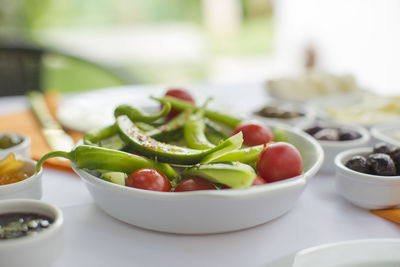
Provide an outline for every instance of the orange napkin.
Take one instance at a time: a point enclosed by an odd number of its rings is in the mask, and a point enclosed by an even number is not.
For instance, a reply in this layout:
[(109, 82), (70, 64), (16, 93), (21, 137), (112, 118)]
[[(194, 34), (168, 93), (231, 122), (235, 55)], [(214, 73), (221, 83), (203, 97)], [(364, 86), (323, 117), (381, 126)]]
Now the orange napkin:
[[(41, 158), (45, 154), (51, 150), (42, 134), (40, 125), (38, 121), (31, 110), (27, 109), (27, 110), (15, 113), (0, 116), (0, 131), (4, 131), (20, 133), (29, 136), (31, 139), (31, 155), (32, 159), (37, 160)], [(58, 93), (53, 91), (45, 92), (45, 98), (50, 111), (54, 116), (59, 103), (60, 97)], [(68, 160), (60, 160), (56, 158), (52, 158), (45, 162), (45, 166), (72, 171)], [(66, 132), (71, 135), (71, 136), (76, 142), (82, 138), (83, 134), (77, 131), (67, 130)]]
[(376, 210), (371, 210), (370, 212), (381, 217), (389, 220), (396, 223), (400, 224), (400, 208), (396, 208), (394, 209)]

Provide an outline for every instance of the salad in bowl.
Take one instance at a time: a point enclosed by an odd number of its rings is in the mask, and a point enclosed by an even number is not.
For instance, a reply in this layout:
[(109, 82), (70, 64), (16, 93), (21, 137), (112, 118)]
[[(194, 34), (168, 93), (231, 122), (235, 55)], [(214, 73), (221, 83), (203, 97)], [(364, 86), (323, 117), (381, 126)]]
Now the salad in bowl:
[(69, 159), (74, 170), (83, 180), (97, 205), (110, 215), (125, 222), (147, 229), (175, 233), (189, 233), (193, 234), (226, 232), (247, 228), (267, 222), (287, 212), (293, 206), (305, 187), (309, 178), (317, 172), (323, 160), (323, 154), (320, 144), (299, 130), (277, 124), (266, 125), (255, 121), (246, 121), (236, 117), (207, 109), (208, 100), (201, 106), (197, 105), (189, 93), (183, 90), (169, 90), (163, 97), (153, 99), (160, 102), (161, 110), (151, 114), (128, 105), (120, 105), (114, 111), (115, 123), (102, 129), (85, 133), (82, 143), (69, 152), (55, 151), (48, 153), (39, 160), (37, 166), (38, 172), (46, 159), (53, 157), (63, 157)]

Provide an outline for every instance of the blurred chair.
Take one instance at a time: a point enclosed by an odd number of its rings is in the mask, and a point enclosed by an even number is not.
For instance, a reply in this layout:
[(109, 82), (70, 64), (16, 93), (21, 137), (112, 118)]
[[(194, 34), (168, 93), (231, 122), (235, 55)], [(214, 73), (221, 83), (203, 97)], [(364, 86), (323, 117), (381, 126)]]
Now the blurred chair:
[(48, 89), (54, 89), (62, 92), (66, 92), (86, 90), (124, 85), (132, 82), (122, 75), (107, 67), (97, 63), (61, 52), (44, 48), (16, 45), (4, 45), (0, 44), (0, 96), (22, 95), (29, 91), (36, 90), (44, 91)]

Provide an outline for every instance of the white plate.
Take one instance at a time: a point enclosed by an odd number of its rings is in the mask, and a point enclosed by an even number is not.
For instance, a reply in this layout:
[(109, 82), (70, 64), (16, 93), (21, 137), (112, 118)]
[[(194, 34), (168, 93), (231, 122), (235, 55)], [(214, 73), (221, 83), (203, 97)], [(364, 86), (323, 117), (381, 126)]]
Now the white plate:
[(129, 104), (139, 107), (160, 105), (155, 101), (150, 99), (149, 95), (160, 96), (161, 91), (165, 90), (165, 87), (157, 86), (128, 86), (124, 87), (119, 87), (102, 89), (66, 96), (58, 110), (57, 118), (64, 127), (84, 132), (108, 126), (114, 122), (113, 112), (116, 107), (121, 104)]
[(398, 96), (385, 96), (379, 95), (366, 91), (361, 91), (356, 93), (337, 96), (322, 97), (308, 102), (309, 105), (313, 105), (318, 111), (319, 115), (326, 120), (331, 120), (345, 123), (363, 125), (361, 126), (369, 127), (385, 121), (400, 119), (400, 105), (398, 99), (400, 99)]
[(400, 266), (400, 239), (365, 239), (363, 240), (357, 240), (328, 244), (305, 249), (297, 253), (292, 267), (316, 267), (320, 266), (329, 267), (359, 267), (363, 266), (368, 267), (396, 267)]
[[(113, 114), (115, 108), (119, 105), (126, 104), (148, 111), (158, 110), (159, 102), (150, 98), (150, 96), (162, 97), (169, 88), (163, 85), (131, 85), (100, 89), (76, 94), (66, 95), (57, 112), (57, 118), (62, 125), (67, 128), (84, 132), (105, 127), (111, 125), (115, 120)], [(195, 98), (198, 105), (202, 105), (206, 101), (209, 96), (210, 88), (205, 86), (192, 86), (189, 88), (184, 88)], [(223, 111), (234, 115), (237, 108), (225, 102), (232, 99), (225, 100), (220, 98), (210, 102), (208, 106), (210, 109)]]
[(394, 120), (396, 121), (391, 121), (378, 124), (372, 127), (370, 131), (373, 138), (373, 142), (376, 143), (380, 142), (384, 142), (394, 146), (400, 146), (400, 120)]

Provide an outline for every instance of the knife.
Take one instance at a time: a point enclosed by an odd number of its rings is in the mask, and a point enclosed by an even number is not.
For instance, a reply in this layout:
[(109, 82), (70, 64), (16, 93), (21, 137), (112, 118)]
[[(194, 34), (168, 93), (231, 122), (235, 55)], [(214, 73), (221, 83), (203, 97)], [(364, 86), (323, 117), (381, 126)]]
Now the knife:
[(28, 92), (28, 98), (32, 109), (41, 126), (41, 130), (48, 144), (53, 151), (65, 151), (69, 152), (74, 146), (74, 141), (71, 136), (66, 133), (63, 129), (61, 125), (53, 118), (48, 108), (42, 93), (36, 91)]

